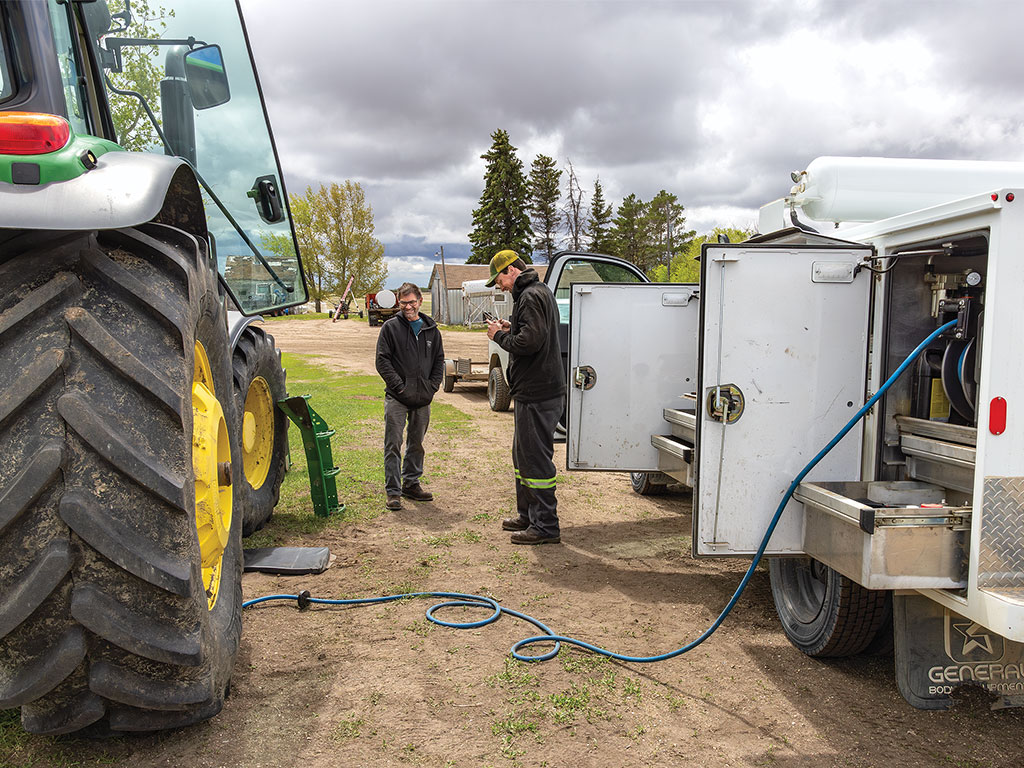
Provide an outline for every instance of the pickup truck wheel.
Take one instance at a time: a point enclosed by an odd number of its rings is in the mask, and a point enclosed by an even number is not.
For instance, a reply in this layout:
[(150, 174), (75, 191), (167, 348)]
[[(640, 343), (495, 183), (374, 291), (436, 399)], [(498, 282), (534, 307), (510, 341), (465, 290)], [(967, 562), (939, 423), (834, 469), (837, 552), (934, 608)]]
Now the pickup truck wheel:
[(501, 412), (509, 410), (511, 402), (511, 397), (509, 389), (500, 366), (495, 366), (490, 369), (488, 380), (488, 398), (490, 407), (492, 411)]
[(661, 481), (665, 476), (659, 472), (655, 473), (645, 472), (630, 472), (630, 480), (632, 488), (635, 492), (643, 496), (661, 495), (665, 493), (667, 488), (667, 483)]
[(456, 381), (454, 376), (447, 373), (445, 373), (443, 377), (443, 382), (442, 386), (444, 392), (449, 393), (454, 390), (455, 382)]
[(772, 558), (769, 563), (770, 582), (775, 606), (787, 638), (800, 650), (811, 657), (842, 657), (860, 653), (868, 648), (884, 626), (891, 613), (889, 592), (865, 589), (836, 571), (809, 557), (797, 558)]
[(270, 518), (278, 501), (285, 471), (288, 419), (275, 404), (287, 396), (286, 375), (272, 337), (261, 328), (250, 325), (245, 328), (234, 350), (232, 362), (235, 400), (240, 417), (243, 474), (240, 478), (240, 506), (243, 523), (243, 536), (248, 536), (263, 527)]
[(214, 716), (222, 707), (241, 635), (241, 518), (236, 509), (239, 448), (223, 298), (202, 242), (173, 227), (152, 224), (97, 233), (32, 232), (6, 240), (0, 259), (0, 280), (7, 289), (0, 298), (0, 390), (7, 396), (0, 408), (0, 564), (0, 709), (20, 707), (23, 727), (33, 733), (149, 731), (180, 727)]

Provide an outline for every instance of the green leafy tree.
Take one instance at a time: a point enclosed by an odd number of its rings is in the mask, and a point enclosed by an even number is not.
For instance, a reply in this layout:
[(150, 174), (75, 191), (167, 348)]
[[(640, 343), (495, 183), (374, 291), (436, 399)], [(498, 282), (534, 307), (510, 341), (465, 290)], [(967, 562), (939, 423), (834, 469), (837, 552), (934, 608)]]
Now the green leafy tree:
[(511, 145), (507, 131), (498, 129), (492, 135), (492, 145), (489, 151), (480, 157), (486, 161), (483, 190), (477, 209), (473, 211), (473, 231), (468, 235), (473, 248), (467, 264), (486, 264), (497, 251), (510, 248), (518, 252), (527, 263), (531, 262), (533, 232), (528, 215), (529, 191), (522, 164), (516, 154), (516, 148)]
[(660, 190), (646, 206), (646, 211), (648, 240), (643, 258), (643, 268), (650, 274), (657, 265), (669, 265), (678, 253), (682, 253), (696, 234), (695, 230), (685, 230), (684, 207), (679, 203), (676, 195)]
[[(159, 121), (160, 118), (160, 81), (164, 74), (159, 48), (155, 46), (131, 46), (121, 47), (121, 72), (108, 71), (106, 74), (113, 86), (121, 90), (135, 91), (144, 97)], [(136, 97), (110, 93), (110, 106), (118, 143), (128, 151), (144, 151), (160, 144), (160, 139), (142, 105)], [(116, 32), (118, 37), (152, 39), (161, 37), (167, 28), (166, 19), (174, 17), (174, 11), (159, 6), (152, 8), (147, 0), (134, 0), (131, 4), (131, 20), (126, 29)], [(123, 14), (125, 10), (124, 0), (110, 0), (109, 5), (111, 14)]]
[(354, 277), (352, 292), (356, 296), (381, 289), (387, 276), (383, 244), (373, 236), (374, 229), (373, 212), (359, 183), (346, 180), (340, 184), (321, 185), (317, 190), (307, 187), (306, 194), (291, 198), (292, 214), (311, 298), (320, 312), (320, 302), (342, 291), (350, 277)]
[(591, 252), (609, 254), (614, 255), (615, 248), (612, 233), (613, 210), (611, 204), (606, 202), (600, 180), (596, 179), (594, 187), (594, 191), (591, 199), (590, 212), (586, 222), (586, 235), (588, 239), (587, 249)]
[(696, 283), (700, 282), (700, 264), (701, 246), (705, 243), (717, 243), (720, 235), (724, 235), (733, 243), (742, 242), (756, 234), (753, 229), (743, 229), (718, 227), (710, 232), (691, 239), (684, 249), (673, 258), (668, 276), (664, 265), (658, 265), (651, 276), (652, 280), (659, 282), (669, 282)]
[(560, 179), (562, 171), (556, 168), (556, 164), (553, 158), (540, 153), (533, 162), (529, 177), (530, 211), (535, 238), (533, 244), (535, 253), (542, 252), (545, 260), (549, 262), (557, 247), (556, 241), (562, 218), (558, 205), (560, 194)]
[(646, 215), (646, 206), (644, 202), (632, 193), (624, 199), (617, 209), (611, 234), (614, 255), (631, 262), (646, 271), (648, 267), (647, 259), (650, 252), (648, 227), (650, 222)]

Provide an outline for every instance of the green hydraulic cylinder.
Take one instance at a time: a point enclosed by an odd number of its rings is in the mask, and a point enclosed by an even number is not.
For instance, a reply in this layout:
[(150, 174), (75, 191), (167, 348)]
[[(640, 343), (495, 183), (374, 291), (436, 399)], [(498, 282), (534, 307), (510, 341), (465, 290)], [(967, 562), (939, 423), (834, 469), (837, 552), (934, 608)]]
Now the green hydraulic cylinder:
[(316, 516), (323, 517), (344, 512), (345, 504), (339, 504), (335, 477), (340, 471), (333, 463), (330, 439), (335, 433), (309, 404), (309, 395), (286, 398), (277, 402), (278, 406), (301, 431), (310, 482), (311, 495)]

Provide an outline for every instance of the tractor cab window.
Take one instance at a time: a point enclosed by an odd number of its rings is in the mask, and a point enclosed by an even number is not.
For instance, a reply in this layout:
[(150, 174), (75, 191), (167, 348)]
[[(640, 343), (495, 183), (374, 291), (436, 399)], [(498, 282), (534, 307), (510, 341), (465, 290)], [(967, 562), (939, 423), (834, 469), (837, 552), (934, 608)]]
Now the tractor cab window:
[(2, 9), (0, 9), (0, 103), (13, 95), (13, 84), (11, 78), (7, 52), (8, 48), (6, 40), (7, 33), (5, 20)]
[(52, 28), (67, 110), (67, 116), (73, 130), (77, 133), (89, 133), (80, 85), (81, 81), (78, 61), (72, 40), (72, 20), (69, 15), (71, 4), (59, 3), (55, 0), (48, 0), (49, 14)]
[(183, 157), (196, 169), (203, 191), (212, 246), (220, 270), (239, 308), (247, 314), (272, 311), (305, 302), (307, 297), (281, 177), (281, 173), (251, 55), (235, 0), (98, 0), (83, 7), (89, 37), (102, 70), (118, 143), (128, 150), (161, 153)]

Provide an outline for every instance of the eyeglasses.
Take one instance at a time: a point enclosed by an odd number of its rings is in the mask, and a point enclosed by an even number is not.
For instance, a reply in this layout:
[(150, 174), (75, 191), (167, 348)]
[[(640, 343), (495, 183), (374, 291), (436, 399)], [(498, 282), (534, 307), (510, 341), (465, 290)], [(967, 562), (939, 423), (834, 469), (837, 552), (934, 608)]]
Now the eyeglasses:
[(402, 301), (398, 302), (400, 306), (405, 307), (412, 307), (416, 306), (419, 301), (418, 299), (414, 299), (416, 300)]

